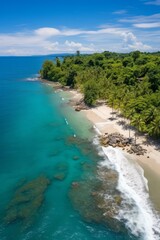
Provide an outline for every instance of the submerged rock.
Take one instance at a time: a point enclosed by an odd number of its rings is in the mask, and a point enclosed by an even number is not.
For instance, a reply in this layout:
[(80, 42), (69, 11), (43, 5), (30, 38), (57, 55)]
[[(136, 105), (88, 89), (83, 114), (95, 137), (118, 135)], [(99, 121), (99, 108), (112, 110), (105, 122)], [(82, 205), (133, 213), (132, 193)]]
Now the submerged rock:
[(73, 160), (78, 160), (80, 158), (77, 156), (73, 156)]
[(72, 188), (78, 188), (80, 184), (79, 182), (72, 182)]
[(59, 172), (62, 173), (67, 173), (68, 171), (68, 169), (69, 167), (67, 162), (59, 162), (55, 167), (55, 171), (59, 173)]
[(54, 179), (62, 181), (66, 178), (66, 175), (63, 173), (58, 173), (54, 175)]
[(44, 194), (50, 182), (49, 179), (44, 176), (41, 176), (37, 178), (24, 184), (16, 190), (12, 200), (10, 202), (7, 208), (7, 211), (5, 215), (4, 220), (6, 224), (9, 224), (16, 221), (23, 221), (25, 227), (29, 227), (28, 226), (32, 221), (33, 216), (37, 213), (38, 210), (41, 206), (44, 200)]
[(56, 179), (57, 180), (62, 181), (66, 178), (68, 174), (69, 166), (67, 162), (60, 162), (54, 167), (52, 180)]
[(76, 136), (77, 137), (73, 136), (69, 136), (66, 140), (66, 143), (69, 144), (73, 144), (80, 145), (87, 142), (85, 141), (87, 140), (85, 140), (81, 138)]
[(79, 212), (83, 217), (85, 221), (99, 223), (111, 228), (113, 231), (120, 232), (125, 231), (125, 227), (116, 217), (121, 206), (122, 198), (120, 193), (117, 189), (118, 176), (116, 172), (112, 170), (108, 170), (105, 167), (98, 171), (98, 178), (94, 177), (85, 181), (79, 182), (73, 182), (70, 190), (69, 195), (72, 201), (74, 206)]

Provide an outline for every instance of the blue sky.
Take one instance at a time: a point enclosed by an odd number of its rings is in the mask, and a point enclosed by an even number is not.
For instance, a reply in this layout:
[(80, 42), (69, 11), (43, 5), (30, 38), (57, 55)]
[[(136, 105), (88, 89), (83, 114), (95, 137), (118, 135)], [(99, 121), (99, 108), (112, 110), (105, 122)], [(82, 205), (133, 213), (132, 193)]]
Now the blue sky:
[(29, 0), (25, 1), (15, 0), (6, 0), (1, 3), (0, 12), (0, 55), (42, 55), (55, 53), (74, 52), (79, 49), (82, 52), (101, 52), (106, 50), (120, 52), (128, 52), (136, 50), (151, 52), (160, 50), (160, 0), (80, 0), (56, 0)]

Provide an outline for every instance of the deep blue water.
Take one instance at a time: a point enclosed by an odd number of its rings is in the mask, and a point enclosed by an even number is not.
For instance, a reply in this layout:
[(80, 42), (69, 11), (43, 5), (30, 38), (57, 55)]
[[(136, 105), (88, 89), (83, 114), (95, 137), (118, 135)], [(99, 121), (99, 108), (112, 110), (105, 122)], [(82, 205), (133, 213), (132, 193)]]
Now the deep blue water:
[[(84, 219), (74, 207), (70, 197), (70, 191), (72, 183), (81, 180), (87, 180), (92, 177), (94, 169), (98, 160), (98, 155), (89, 141), (92, 139), (94, 133), (90, 124), (81, 113), (75, 113), (72, 108), (67, 105), (67, 93), (57, 93), (50, 87), (38, 81), (33, 81), (43, 62), (47, 57), (0, 57), (0, 197), (0, 240), (33, 240), (37, 239), (42, 240), (66, 240), (70, 239), (79, 240), (92, 240), (96, 239), (105, 240), (123, 240), (134, 239), (126, 233), (115, 233), (102, 225), (86, 221)], [(20, 200), (20, 195), (15, 195), (20, 187), (26, 186), (30, 182), (30, 188), (34, 179), (38, 179), (41, 177), (50, 181), (50, 183), (40, 195), (42, 182), (38, 180), (38, 184), (33, 186), (30, 199)], [(32, 211), (28, 213), (34, 204), (37, 206), (36, 211)], [(19, 215), (14, 214), (17, 209), (22, 209)], [(24, 194), (26, 197), (30, 190), (26, 189)], [(43, 201), (38, 205), (42, 193)], [(78, 141), (74, 142), (75, 134)]]

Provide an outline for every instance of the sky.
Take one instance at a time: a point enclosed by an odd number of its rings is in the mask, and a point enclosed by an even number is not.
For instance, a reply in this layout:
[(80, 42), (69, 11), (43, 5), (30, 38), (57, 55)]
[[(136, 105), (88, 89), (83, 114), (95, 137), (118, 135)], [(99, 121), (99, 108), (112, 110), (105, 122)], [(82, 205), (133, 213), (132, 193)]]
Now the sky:
[(137, 50), (148, 52), (160, 51), (160, 0), (42, 0), (3, 0), (0, 4), (0, 56), (17, 56), (40, 55), (63, 53), (74, 53), (78, 50), (83, 53), (101, 52), (105, 51), (122, 52), (129, 52)]

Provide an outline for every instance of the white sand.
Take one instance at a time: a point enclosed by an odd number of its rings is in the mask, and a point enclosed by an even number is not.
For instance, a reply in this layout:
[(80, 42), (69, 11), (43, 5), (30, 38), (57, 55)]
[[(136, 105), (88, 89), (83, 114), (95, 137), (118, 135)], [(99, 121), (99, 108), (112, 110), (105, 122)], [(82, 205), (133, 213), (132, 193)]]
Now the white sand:
[[(129, 138), (129, 130), (124, 129), (123, 125), (119, 125), (118, 123), (119, 121), (123, 121), (127, 122), (128, 120), (117, 116), (112, 114), (112, 109), (104, 104), (100, 106), (95, 108), (91, 108), (87, 110), (83, 110), (83, 111), (86, 115), (86, 116), (96, 127), (100, 132), (101, 134), (118, 132), (124, 136)], [(147, 139), (146, 139), (145, 135), (141, 136), (138, 136), (136, 143), (141, 145), (143, 148), (147, 150), (146, 154), (142, 156), (138, 156), (133, 154), (130, 156), (134, 156), (134, 160), (135, 158), (143, 167), (143, 164), (147, 165), (154, 172), (160, 175), (160, 147), (159, 145), (159, 150), (156, 150), (156, 146), (155, 146), (151, 144), (146, 144)], [(80, 101), (83, 97), (82, 93), (76, 90), (71, 90), (67, 89), (72, 95), (71, 99), (72, 105), (73, 105)], [(44, 81), (44, 82), (53, 87), (57, 86), (61, 88), (60, 84), (54, 83), (48, 81)], [(135, 130), (131, 130), (130, 132), (130, 136), (134, 138), (135, 134)], [(115, 119), (110, 119), (115, 116)]]
[[(102, 134), (107, 133), (111, 133), (118, 132), (124, 136), (129, 138), (129, 130), (125, 130), (123, 126), (118, 124), (119, 121), (124, 121), (128, 123), (128, 120), (116, 116), (116, 113), (115, 116), (114, 114), (115, 118), (114, 120), (111, 119), (113, 115), (112, 114), (112, 109), (106, 105), (102, 105), (102, 106), (94, 108), (88, 109), (90, 110), (85, 110), (85, 113), (87, 117), (98, 129)], [(144, 135), (142, 136), (138, 136), (136, 143), (141, 145), (143, 148), (147, 150), (146, 154), (143, 156), (139, 156), (135, 155), (137, 160), (141, 163), (145, 164), (151, 168), (154, 171), (159, 174), (160, 174), (160, 151), (155, 149), (157, 147), (151, 144), (148, 145), (144, 142), (148, 141)], [(130, 132), (130, 136), (134, 138), (135, 134), (135, 130), (131, 130)]]
[[(100, 132), (101, 134), (118, 132), (124, 136), (129, 138), (129, 130), (124, 128), (123, 125), (118, 124), (118, 122), (123, 121), (124, 121), (129, 124), (128, 120), (121, 117), (117, 117), (117, 114), (112, 115), (112, 108), (109, 107), (103, 104), (103, 105), (93, 108), (91, 108), (87, 110), (83, 110), (86, 116)], [(147, 150), (147, 152), (142, 156), (138, 156), (134, 154), (131, 154), (139, 163), (143, 168), (143, 164), (147, 165), (154, 172), (159, 175), (160, 175), (160, 145), (158, 151), (155, 146), (150, 143), (147, 143), (147, 139), (146, 139), (145, 135), (142, 135), (137, 137), (136, 143), (141, 145), (143, 148)], [(71, 90), (72, 95), (72, 99), (73, 99), (78, 102), (83, 96), (83, 95), (75, 90)], [(135, 132), (134, 130), (130, 130), (130, 136), (135, 139)], [(114, 117), (114, 120), (111, 118)]]

